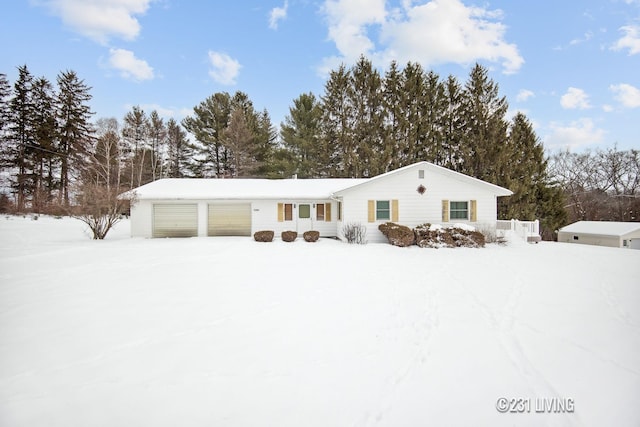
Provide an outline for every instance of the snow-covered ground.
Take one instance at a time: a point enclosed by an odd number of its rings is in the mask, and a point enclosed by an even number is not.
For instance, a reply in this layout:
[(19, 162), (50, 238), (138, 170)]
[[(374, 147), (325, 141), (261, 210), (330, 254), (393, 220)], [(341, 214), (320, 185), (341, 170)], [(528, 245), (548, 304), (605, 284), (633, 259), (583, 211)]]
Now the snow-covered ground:
[[(551, 243), (530, 245), (513, 241), (507, 246), (490, 245), (484, 249), (441, 249), (399, 248), (383, 244), (353, 246), (330, 240), (257, 243), (248, 238), (130, 239), (128, 222), (121, 223), (104, 241), (89, 241), (82, 223), (71, 219), (0, 217), (0, 426), (439, 426), (639, 426), (640, 418), (640, 251)], [(495, 408), (499, 398), (523, 399), (511, 408), (525, 413), (501, 413)], [(549, 413), (548, 405), (565, 405), (564, 413)]]

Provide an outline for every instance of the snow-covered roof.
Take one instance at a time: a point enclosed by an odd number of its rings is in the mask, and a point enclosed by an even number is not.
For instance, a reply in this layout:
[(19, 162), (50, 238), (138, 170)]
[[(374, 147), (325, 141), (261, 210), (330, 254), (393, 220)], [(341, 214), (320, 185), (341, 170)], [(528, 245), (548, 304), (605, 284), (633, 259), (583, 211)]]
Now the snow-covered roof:
[(621, 236), (635, 231), (640, 230), (640, 222), (623, 222), (601, 221), (580, 221), (561, 228), (559, 231), (563, 232), (613, 236)]
[(176, 200), (185, 199), (320, 199), (328, 199), (334, 192), (366, 181), (366, 179), (343, 179), (337, 178), (317, 179), (178, 179), (167, 178), (155, 181), (134, 189), (135, 194), (137, 199), (172, 199)]

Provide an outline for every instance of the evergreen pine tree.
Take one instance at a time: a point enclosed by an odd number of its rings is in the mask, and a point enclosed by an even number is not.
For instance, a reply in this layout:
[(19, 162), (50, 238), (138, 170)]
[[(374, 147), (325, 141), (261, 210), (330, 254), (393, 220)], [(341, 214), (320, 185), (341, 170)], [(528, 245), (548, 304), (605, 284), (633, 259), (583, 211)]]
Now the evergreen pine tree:
[(193, 158), (195, 151), (193, 145), (188, 141), (186, 133), (172, 117), (167, 123), (167, 135), (168, 155), (167, 176), (173, 178), (189, 177), (195, 175)]
[(352, 134), (351, 138), (352, 144), (351, 151), (356, 154), (352, 162), (352, 176), (359, 177), (371, 177), (379, 174), (385, 169), (390, 160), (382, 157), (384, 153), (384, 125), (386, 113), (380, 73), (375, 69), (370, 61), (361, 56), (357, 63), (351, 70), (351, 86), (349, 103), (352, 107), (354, 121), (351, 128)]
[(459, 172), (463, 170), (462, 166), (463, 158), (462, 143), (464, 135), (464, 121), (462, 117), (462, 109), (463, 91), (461, 86), (454, 76), (449, 75), (447, 79), (443, 84), (445, 100), (445, 109), (443, 113), (443, 138), (442, 138), (444, 157), (443, 166)]
[(255, 158), (257, 165), (257, 176), (271, 176), (276, 172), (274, 168), (274, 151), (276, 147), (277, 133), (272, 123), (268, 111), (265, 109), (257, 114), (256, 127), (254, 131)]
[(402, 75), (395, 61), (393, 61), (385, 74), (383, 88), (385, 108), (386, 111), (384, 153), (382, 158), (389, 159), (389, 163), (383, 171), (384, 172), (396, 169), (408, 163), (406, 156), (409, 148), (402, 144), (407, 142), (403, 135), (403, 129), (407, 128), (406, 117), (402, 107), (405, 103), (405, 94), (403, 90)]
[(256, 147), (253, 141), (254, 135), (250, 127), (250, 122), (245, 115), (244, 108), (235, 108), (231, 114), (229, 124), (222, 134), (222, 143), (229, 149), (232, 161), (232, 165), (230, 170), (231, 176), (236, 177), (250, 176), (258, 167), (256, 160)]
[(318, 101), (312, 93), (301, 95), (293, 101), (293, 106), (289, 107), (289, 112), (281, 126), (281, 136), (284, 147), (290, 154), (290, 158), (292, 163), (289, 175), (295, 173), (301, 178), (317, 177), (323, 168), (319, 161), (321, 161), (320, 130), (322, 111)]
[(33, 77), (27, 67), (27, 65), (18, 67), (18, 78), (14, 84), (13, 95), (9, 104), (9, 115), (6, 138), (7, 144), (3, 153), (5, 157), (7, 165), (12, 172), (11, 186), (16, 194), (16, 206), (19, 211), (25, 210), (28, 199), (33, 190), (30, 180), (29, 172), (33, 170), (34, 164), (32, 157), (35, 145), (36, 135), (34, 124), (34, 109), (32, 88), (33, 84)]
[(193, 135), (197, 143), (196, 150), (197, 164), (193, 166), (195, 174), (200, 177), (215, 176), (221, 177), (230, 168), (227, 150), (222, 143), (222, 134), (229, 122), (231, 111), (231, 97), (226, 91), (214, 94), (194, 108), (194, 115), (182, 119), (182, 126)]
[(59, 160), (57, 149), (57, 136), (58, 132), (56, 119), (55, 100), (51, 83), (46, 78), (42, 77), (34, 81), (32, 89), (32, 98), (34, 107), (33, 114), (33, 119), (35, 136), (33, 156), (34, 168), (32, 174), (33, 196), (32, 205), (35, 212), (38, 212), (53, 199), (53, 192), (56, 187), (56, 181), (54, 177)]
[(446, 157), (443, 145), (445, 124), (445, 114), (447, 107), (447, 99), (445, 93), (445, 87), (440, 81), (439, 77), (434, 71), (429, 71), (425, 77), (425, 81), (424, 102), (425, 106), (424, 117), (424, 154), (420, 156), (421, 160), (426, 160), (438, 165), (444, 165)]
[(507, 137), (507, 124), (505, 117), (508, 107), (506, 97), (500, 97), (498, 85), (489, 78), (487, 69), (476, 63), (471, 71), (465, 86), (462, 109), (464, 124), (463, 157), (462, 168), (464, 173), (489, 182), (500, 185), (501, 181), (499, 168), (508, 152), (504, 149)]
[(425, 118), (425, 76), (423, 68), (417, 63), (413, 63), (409, 62), (403, 70), (403, 79), (404, 103), (402, 107), (405, 119), (404, 123), (405, 127), (402, 130), (403, 140), (402, 144), (406, 149), (407, 164), (423, 160), (426, 153), (426, 148), (424, 143), (425, 131), (424, 116)]
[(86, 163), (87, 151), (92, 144), (93, 130), (90, 121), (92, 113), (87, 103), (91, 100), (90, 89), (77, 75), (74, 71), (69, 70), (59, 74), (57, 78), (58, 92), (56, 100), (59, 135), (58, 150), (61, 164), (60, 173), (61, 200), (67, 207), (69, 203), (70, 176), (73, 171), (80, 172)]
[(322, 131), (321, 151), (325, 166), (321, 172), (321, 176), (338, 177), (355, 177), (355, 165), (357, 161), (353, 136), (353, 108), (350, 102), (351, 74), (343, 64), (336, 70), (332, 71), (325, 85), (324, 93), (321, 99), (323, 114), (321, 123)]

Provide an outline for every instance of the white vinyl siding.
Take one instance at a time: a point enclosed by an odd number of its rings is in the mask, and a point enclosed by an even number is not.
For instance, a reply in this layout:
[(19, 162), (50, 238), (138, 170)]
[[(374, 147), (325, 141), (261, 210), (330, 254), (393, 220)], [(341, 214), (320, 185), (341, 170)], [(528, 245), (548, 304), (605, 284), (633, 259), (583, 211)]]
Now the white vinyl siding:
[(153, 226), (152, 237), (194, 237), (198, 235), (198, 205), (194, 203), (192, 204), (153, 204)]
[[(334, 195), (342, 200), (342, 214), (341, 219), (343, 223), (359, 223), (367, 228), (367, 239), (370, 243), (387, 241), (378, 228), (382, 221), (376, 221), (376, 201), (387, 200), (391, 202), (391, 221), (411, 227), (426, 223), (437, 224), (447, 224), (451, 221), (462, 221), (448, 218), (449, 201), (468, 201), (470, 223), (473, 218), (471, 201), (475, 199), (477, 209), (475, 227), (485, 229), (495, 229), (497, 213), (497, 203), (495, 194), (480, 181), (470, 182), (444, 170), (440, 172), (440, 168), (420, 166), (387, 176), (383, 179), (341, 191)], [(416, 191), (421, 184), (429, 189), (423, 195)], [(424, 179), (419, 179), (418, 169), (425, 169)], [(398, 210), (394, 209), (394, 200), (398, 200)], [(444, 209), (443, 201), (447, 201), (447, 210)]]
[(207, 234), (210, 236), (251, 236), (251, 203), (237, 203), (232, 204), (226, 203), (214, 203), (208, 205), (208, 230)]

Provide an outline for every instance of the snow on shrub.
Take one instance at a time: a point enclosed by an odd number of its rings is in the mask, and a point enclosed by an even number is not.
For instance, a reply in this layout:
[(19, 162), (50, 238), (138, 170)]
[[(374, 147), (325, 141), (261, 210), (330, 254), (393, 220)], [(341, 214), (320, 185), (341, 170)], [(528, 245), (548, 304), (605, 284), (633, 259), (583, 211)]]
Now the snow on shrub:
[(321, 234), (317, 231), (307, 231), (303, 233), (303, 237), (306, 242), (315, 242), (319, 239), (320, 235)]
[(391, 222), (385, 222), (387, 223), (380, 224), (378, 228), (385, 236), (388, 239), (389, 243), (395, 246), (404, 247), (413, 245), (415, 242), (415, 236), (413, 231), (409, 227), (398, 224)]
[(272, 242), (273, 240), (274, 235), (274, 231), (268, 230), (261, 230), (263, 231), (258, 231), (254, 233), (254, 240), (258, 242)]
[(426, 223), (418, 226), (414, 230), (416, 239), (416, 243), (419, 247), (426, 248), (457, 247), (472, 247), (476, 248), (485, 246), (485, 238), (483, 234), (477, 231), (473, 227), (466, 224), (456, 224), (446, 227), (436, 224), (434, 225)]
[(283, 241), (288, 242), (292, 242), (296, 240), (298, 233), (295, 231), (284, 231), (281, 233), (281, 237)]

